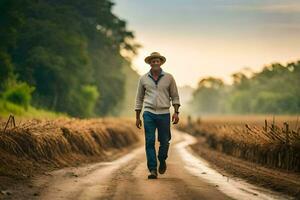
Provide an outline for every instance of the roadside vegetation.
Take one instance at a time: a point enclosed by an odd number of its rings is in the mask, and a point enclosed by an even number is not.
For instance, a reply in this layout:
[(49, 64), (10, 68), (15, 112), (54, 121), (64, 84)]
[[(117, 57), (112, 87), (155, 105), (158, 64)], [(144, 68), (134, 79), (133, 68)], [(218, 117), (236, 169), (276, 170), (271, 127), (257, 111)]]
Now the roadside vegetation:
[(4, 176), (17, 178), (30, 176), (37, 172), (46, 171), (50, 169), (59, 168), (69, 166), (79, 165), (88, 162), (114, 159), (117, 154), (130, 147), (133, 147), (139, 143), (141, 134), (138, 129), (134, 126), (132, 119), (124, 118), (106, 118), (88, 119), (84, 120), (72, 118), (60, 117), (52, 120), (38, 119), (27, 119), (11, 121), (6, 128), (7, 121), (1, 120), (0, 121), (0, 176)]
[(203, 158), (223, 172), (237, 177), (241, 177), (259, 185), (279, 191), (300, 198), (300, 130), (299, 117), (291, 116), (258, 116), (252, 115), (244, 116), (237, 116), (217, 117), (215, 116), (184, 120), (179, 124), (178, 129), (189, 133), (197, 137), (198, 143), (192, 145), (192, 149)]

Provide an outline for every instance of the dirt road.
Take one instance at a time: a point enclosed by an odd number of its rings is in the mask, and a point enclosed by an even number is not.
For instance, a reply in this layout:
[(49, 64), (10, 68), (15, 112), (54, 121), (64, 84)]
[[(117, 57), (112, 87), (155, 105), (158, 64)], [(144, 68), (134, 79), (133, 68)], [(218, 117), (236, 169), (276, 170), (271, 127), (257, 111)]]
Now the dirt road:
[(287, 199), (285, 197), (260, 189), (246, 183), (223, 176), (213, 169), (203, 160), (195, 155), (189, 150), (188, 145), (195, 142), (194, 138), (186, 134), (172, 129), (172, 138), (169, 155), (167, 162), (168, 166), (167, 172), (163, 175), (159, 175), (157, 180), (147, 180), (147, 174), (145, 152), (143, 146), (112, 162), (104, 162), (92, 164), (77, 168), (67, 168), (55, 171), (45, 175), (35, 178), (32, 183), (31, 189), (23, 192), (23, 198), (50, 200), (59, 199), (120, 199), (137, 200), (148, 199), (152, 200), (159, 199), (173, 199), (199, 199), (203, 200), (210, 199), (216, 200), (220, 199), (224, 200), (229, 199)]

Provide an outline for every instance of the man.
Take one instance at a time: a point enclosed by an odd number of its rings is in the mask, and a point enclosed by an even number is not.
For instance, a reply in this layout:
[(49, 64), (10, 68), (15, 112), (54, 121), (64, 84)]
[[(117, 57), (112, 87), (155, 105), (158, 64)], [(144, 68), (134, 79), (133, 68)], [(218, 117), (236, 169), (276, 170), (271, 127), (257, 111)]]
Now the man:
[(158, 140), (160, 144), (157, 157), (160, 163), (159, 168), (159, 173), (164, 174), (167, 168), (166, 161), (168, 156), (169, 142), (171, 138), (170, 123), (170, 100), (174, 108), (174, 113), (172, 116), (172, 120), (173, 124), (177, 124), (179, 120), (179, 110), (180, 103), (177, 86), (173, 76), (169, 73), (162, 70), (161, 65), (166, 62), (166, 58), (157, 52), (154, 52), (145, 58), (145, 62), (151, 66), (151, 69), (147, 73), (140, 77), (136, 94), (136, 103), (135, 107), (136, 115), (136, 126), (141, 129), (142, 123), (140, 115), (143, 106), (144, 109), (143, 116), (145, 134), (145, 143), (147, 162), (147, 166), (150, 173), (148, 176), (149, 179), (153, 179), (157, 178), (157, 163), (155, 145), (155, 131), (158, 130)]

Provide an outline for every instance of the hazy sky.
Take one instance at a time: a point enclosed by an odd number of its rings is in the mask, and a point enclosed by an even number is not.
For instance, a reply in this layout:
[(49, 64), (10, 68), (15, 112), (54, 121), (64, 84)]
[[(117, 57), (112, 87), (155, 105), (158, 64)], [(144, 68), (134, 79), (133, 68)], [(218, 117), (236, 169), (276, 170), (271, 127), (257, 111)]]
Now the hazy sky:
[(128, 28), (135, 33), (136, 39), (143, 47), (133, 62), (133, 66), (141, 75), (151, 68), (143, 62), (144, 57), (152, 52), (157, 51), (166, 56), (167, 61), (162, 67), (167, 71), (173, 74), (176, 79), (178, 85), (190, 85), (195, 87), (200, 79), (206, 76), (213, 76), (221, 78), (228, 82), (231, 80), (230, 75), (248, 66), (255, 71), (259, 70), (266, 64), (274, 62), (280, 62), (284, 63), (300, 59), (300, 0), (186, 0), (113, 0), (116, 4), (113, 11), (117, 15), (128, 22)]

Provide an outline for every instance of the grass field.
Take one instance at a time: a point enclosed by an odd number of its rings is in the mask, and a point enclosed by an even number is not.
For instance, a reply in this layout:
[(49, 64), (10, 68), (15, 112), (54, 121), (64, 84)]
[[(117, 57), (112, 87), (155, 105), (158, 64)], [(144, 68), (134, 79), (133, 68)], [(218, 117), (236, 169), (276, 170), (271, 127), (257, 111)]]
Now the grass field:
[(67, 117), (67, 115), (63, 113), (58, 113), (51, 111), (44, 110), (42, 109), (38, 109), (34, 107), (30, 106), (26, 109), (23, 107), (10, 102), (6, 101), (0, 99), (0, 120), (2, 117), (3, 121), (6, 117), (7, 119), (9, 115), (12, 114), (19, 117), (26, 118), (50, 118), (63, 117)]

